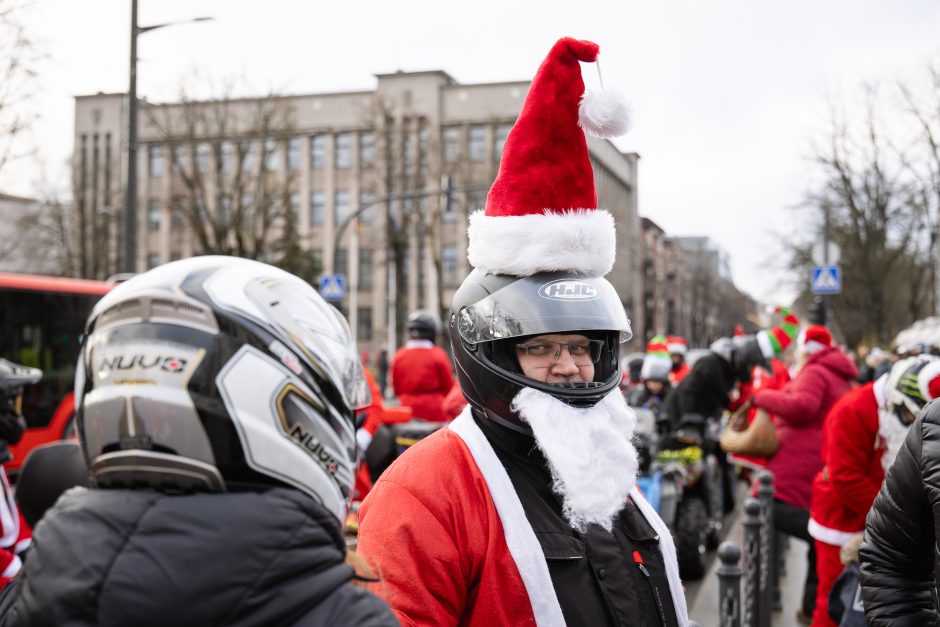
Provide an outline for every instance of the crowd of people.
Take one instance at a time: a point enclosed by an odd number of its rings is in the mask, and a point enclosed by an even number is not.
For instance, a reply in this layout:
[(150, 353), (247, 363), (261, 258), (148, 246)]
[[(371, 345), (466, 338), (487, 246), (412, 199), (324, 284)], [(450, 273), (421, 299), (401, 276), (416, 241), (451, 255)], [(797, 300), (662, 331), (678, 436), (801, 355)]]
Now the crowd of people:
[[(798, 620), (836, 626), (829, 594), (847, 572), (859, 580), (870, 625), (927, 624), (938, 610), (933, 576), (937, 528), (940, 404), (940, 359), (923, 352), (891, 360), (880, 348), (861, 355), (861, 371), (823, 325), (802, 326), (790, 309), (778, 309), (779, 322), (754, 334), (736, 333), (717, 340), (691, 365), (683, 337), (651, 337), (644, 358), (621, 365), (621, 347), (633, 334), (622, 300), (607, 279), (617, 253), (614, 220), (598, 205), (585, 134), (611, 138), (626, 130), (623, 104), (607, 92), (585, 92), (581, 65), (597, 61), (598, 45), (565, 37), (554, 45), (535, 76), (482, 210), (469, 217), (468, 258), (474, 269), (458, 289), (443, 325), (433, 312), (418, 310), (408, 320), (409, 341), (391, 357), (382, 352), (373, 377), (342, 316), (301, 279), (263, 263), (227, 257), (200, 257), (169, 263), (132, 278), (102, 298), (89, 318), (75, 381), (77, 440), (37, 449), (24, 466), (16, 496), (0, 471), (0, 626), (81, 624), (186, 625), (690, 625), (672, 531), (639, 489), (635, 406), (651, 411), (660, 435), (697, 442), (730, 411), (771, 416), (778, 446), (772, 456), (722, 455), (722, 468), (764, 466), (775, 474), (774, 527), (808, 544), (808, 570)], [(0, 459), (25, 430), (18, 398), (42, 373), (0, 360)], [(439, 427), (375, 477), (367, 462), (384, 424), (417, 418)], [(343, 533), (349, 512), (358, 508), (356, 549), (349, 551)], [(384, 404), (389, 383), (399, 406)], [(437, 343), (449, 339), (450, 355)]]

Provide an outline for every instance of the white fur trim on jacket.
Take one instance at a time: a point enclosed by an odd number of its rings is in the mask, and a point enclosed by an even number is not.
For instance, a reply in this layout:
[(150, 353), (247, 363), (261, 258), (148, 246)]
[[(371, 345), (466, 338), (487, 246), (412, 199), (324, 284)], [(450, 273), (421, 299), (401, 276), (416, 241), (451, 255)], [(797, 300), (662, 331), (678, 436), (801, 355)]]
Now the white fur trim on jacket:
[[(484, 479), (502, 523), (507, 546), (520, 574), (529, 597), (536, 623), (539, 627), (565, 625), (541, 546), (526, 518), (521, 502), (506, 472), (485, 436), (473, 420), (469, 405), (449, 426), (466, 444)], [(680, 627), (689, 627), (684, 593), (679, 576), (675, 546), (668, 528), (642, 495), (636, 486), (631, 495), (643, 515), (658, 534), (660, 550), (664, 558), (671, 595)]]
[(468, 260), (473, 267), (485, 273), (518, 276), (529, 276), (542, 272), (566, 271), (578, 274), (605, 276), (613, 268), (616, 252), (616, 234), (613, 216), (605, 210), (582, 210), (575, 209), (558, 212), (547, 211), (543, 214), (533, 214), (518, 216), (486, 216), (482, 209), (470, 215), (468, 233)]
[(846, 542), (854, 536), (864, 531), (864, 528), (853, 532), (843, 531), (823, 526), (810, 517), (807, 528), (810, 535), (815, 539), (830, 545), (839, 547), (843, 546)]

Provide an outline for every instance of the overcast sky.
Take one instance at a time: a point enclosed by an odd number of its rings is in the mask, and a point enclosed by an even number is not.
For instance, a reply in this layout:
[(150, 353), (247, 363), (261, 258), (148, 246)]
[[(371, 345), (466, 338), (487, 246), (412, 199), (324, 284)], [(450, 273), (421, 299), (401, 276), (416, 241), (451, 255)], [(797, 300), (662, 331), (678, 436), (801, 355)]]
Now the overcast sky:
[[(198, 72), (218, 80), (239, 77), (247, 95), (273, 89), (290, 93), (372, 89), (376, 73), (440, 68), (464, 83), (530, 79), (554, 41), (565, 34), (598, 42), (604, 81), (625, 93), (633, 113), (632, 131), (615, 143), (640, 154), (639, 211), (674, 235), (709, 235), (731, 255), (735, 283), (771, 305), (792, 298), (775, 266), (778, 234), (802, 227), (794, 210), (807, 186), (809, 142), (825, 128), (827, 100), (852, 97), (863, 82), (911, 77), (930, 60), (940, 60), (940, 2), (843, 0), (774, 2), (693, 0), (670, 2), (611, 0), (582, 2), (479, 0), (465, 2), (388, 0), (314, 2), (277, 0), (140, 0), (139, 23), (144, 25), (212, 15), (214, 22), (176, 26), (143, 35), (139, 41), (138, 92), (149, 100), (173, 100), (183, 82)], [(41, 65), (35, 108), (41, 117), (32, 137), (44, 165), (23, 162), (3, 175), (0, 190), (31, 195), (43, 170), (62, 184), (72, 146), (74, 95), (127, 90), (130, 0), (35, 0), (29, 14), (33, 33), (48, 59)], [(593, 71), (585, 72), (586, 83), (597, 82)]]

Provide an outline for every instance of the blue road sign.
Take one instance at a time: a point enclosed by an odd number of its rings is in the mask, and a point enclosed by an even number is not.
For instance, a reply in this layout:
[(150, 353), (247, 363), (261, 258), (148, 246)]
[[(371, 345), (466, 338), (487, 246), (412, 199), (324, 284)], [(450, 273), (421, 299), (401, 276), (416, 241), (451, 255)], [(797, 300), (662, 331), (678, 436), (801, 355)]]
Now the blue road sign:
[(343, 275), (325, 275), (320, 278), (319, 285), (319, 291), (324, 300), (331, 302), (341, 302), (345, 296), (345, 280)]
[(811, 287), (812, 294), (837, 294), (841, 292), (842, 279), (840, 267), (836, 265), (829, 265), (827, 266), (814, 266), (812, 270)]

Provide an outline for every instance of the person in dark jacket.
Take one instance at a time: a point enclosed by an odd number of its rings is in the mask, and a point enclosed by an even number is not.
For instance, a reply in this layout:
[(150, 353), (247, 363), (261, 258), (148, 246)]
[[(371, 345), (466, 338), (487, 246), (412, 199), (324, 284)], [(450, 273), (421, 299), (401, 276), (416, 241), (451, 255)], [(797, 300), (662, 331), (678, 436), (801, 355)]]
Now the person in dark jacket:
[(102, 299), (91, 313), (76, 375), (76, 429), (96, 487), (69, 489), (40, 520), (22, 570), (0, 597), (0, 623), (3, 627), (77, 625), (253, 625), (260, 626), (397, 625), (389, 609), (371, 592), (351, 584), (360, 572), (349, 566), (340, 525), (345, 516), (356, 470), (355, 409), (369, 402), (358, 357), (346, 323), (305, 281), (264, 263), (228, 257), (197, 257), (161, 266), (121, 284)]
[(641, 370), (641, 385), (631, 390), (627, 396), (627, 402), (630, 406), (649, 409), (655, 414), (659, 414), (663, 402), (671, 390), (670, 379), (673, 364), (668, 351), (666, 336), (659, 335), (653, 337), (648, 343)]
[[(909, 430), (906, 438), (867, 517), (864, 541), (859, 553), (861, 589), (866, 618), (870, 627), (919, 627), (923, 625), (937, 625), (940, 609), (938, 605), (935, 559), (940, 552), (940, 453), (937, 446), (940, 436), (940, 399), (927, 404)], [(940, 395), (940, 383), (932, 393)]]

